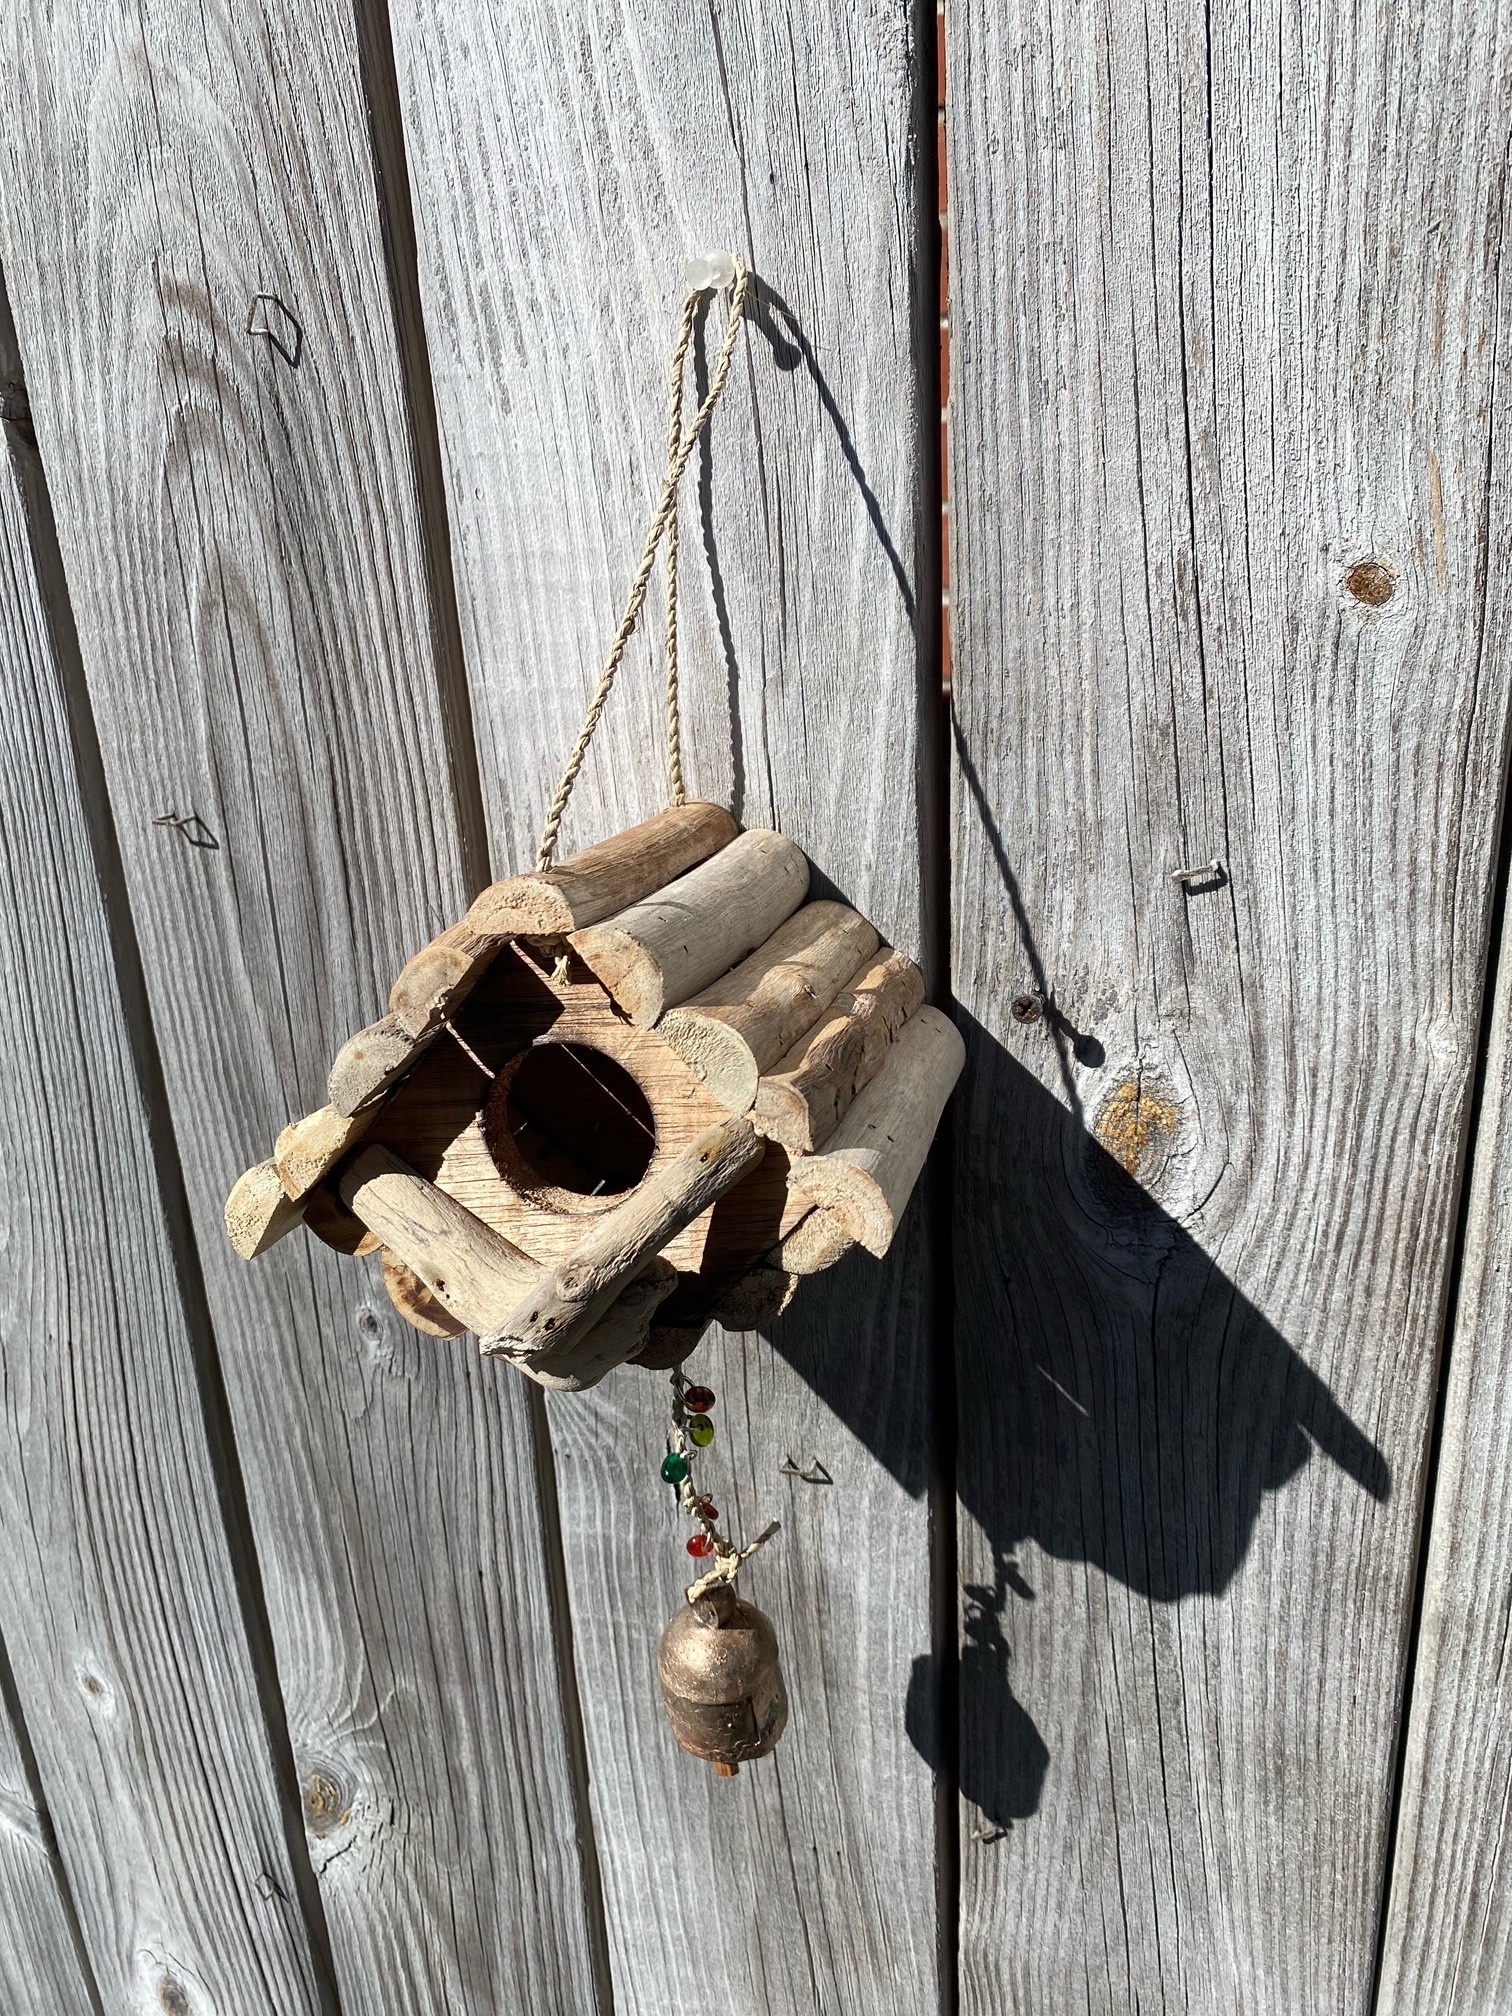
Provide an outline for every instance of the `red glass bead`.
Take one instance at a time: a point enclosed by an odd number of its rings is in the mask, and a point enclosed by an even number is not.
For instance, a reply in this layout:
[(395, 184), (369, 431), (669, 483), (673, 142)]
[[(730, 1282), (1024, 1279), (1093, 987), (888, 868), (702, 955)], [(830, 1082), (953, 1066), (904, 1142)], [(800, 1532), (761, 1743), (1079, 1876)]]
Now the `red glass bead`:
[(682, 1396), (684, 1408), (691, 1414), (708, 1412), (715, 1404), (716, 1397), (713, 1391), (703, 1386), (693, 1386), (686, 1389)]
[(703, 1498), (698, 1501), (698, 1511), (702, 1517), (712, 1523), (716, 1522), (719, 1516), (718, 1509), (711, 1499)]
[(707, 1535), (699, 1531), (686, 1542), (686, 1549), (689, 1555), (699, 1559), (705, 1558), (714, 1552), (714, 1541)]

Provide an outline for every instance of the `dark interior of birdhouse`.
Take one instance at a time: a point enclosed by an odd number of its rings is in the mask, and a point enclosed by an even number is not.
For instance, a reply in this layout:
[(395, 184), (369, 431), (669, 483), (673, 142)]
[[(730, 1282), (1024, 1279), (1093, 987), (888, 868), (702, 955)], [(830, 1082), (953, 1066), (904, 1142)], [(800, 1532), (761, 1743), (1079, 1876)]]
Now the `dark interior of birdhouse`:
[(619, 1196), (634, 1188), (647, 1174), (657, 1143), (650, 1103), (632, 1075), (610, 1055), (586, 1043), (543, 1042), (526, 1050), (502, 1072), (484, 1112), (484, 1131), (491, 1148), (497, 1149), (502, 1131), (526, 1172), (539, 1183), (586, 1196)]

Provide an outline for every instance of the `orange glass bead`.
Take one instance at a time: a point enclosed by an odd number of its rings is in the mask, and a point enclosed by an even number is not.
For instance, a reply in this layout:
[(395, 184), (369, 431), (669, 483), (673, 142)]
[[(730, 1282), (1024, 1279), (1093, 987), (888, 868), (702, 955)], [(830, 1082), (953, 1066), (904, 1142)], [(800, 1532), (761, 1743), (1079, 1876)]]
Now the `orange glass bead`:
[(700, 1532), (692, 1536), (686, 1543), (686, 1549), (689, 1555), (699, 1559), (705, 1558), (714, 1552), (714, 1544), (708, 1535)]
[(682, 1397), (684, 1406), (689, 1413), (706, 1413), (715, 1405), (716, 1397), (712, 1390), (700, 1385), (695, 1385), (685, 1390)]

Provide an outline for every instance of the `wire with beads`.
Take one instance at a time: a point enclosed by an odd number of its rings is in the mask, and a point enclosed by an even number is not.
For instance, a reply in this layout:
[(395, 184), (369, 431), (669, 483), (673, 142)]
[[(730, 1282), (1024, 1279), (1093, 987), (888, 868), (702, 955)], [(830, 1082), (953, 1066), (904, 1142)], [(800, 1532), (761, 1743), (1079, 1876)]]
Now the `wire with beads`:
[(779, 1531), (779, 1522), (772, 1521), (749, 1546), (739, 1549), (720, 1528), (718, 1506), (699, 1487), (694, 1474), (698, 1454), (714, 1443), (716, 1430), (710, 1416), (717, 1397), (709, 1387), (689, 1382), (679, 1367), (671, 1372), (671, 1425), (660, 1475), (675, 1490), (678, 1507), (698, 1528), (686, 1542), (686, 1553), (707, 1571), (686, 1592), (690, 1604), (714, 1582), (733, 1582), (740, 1565)]

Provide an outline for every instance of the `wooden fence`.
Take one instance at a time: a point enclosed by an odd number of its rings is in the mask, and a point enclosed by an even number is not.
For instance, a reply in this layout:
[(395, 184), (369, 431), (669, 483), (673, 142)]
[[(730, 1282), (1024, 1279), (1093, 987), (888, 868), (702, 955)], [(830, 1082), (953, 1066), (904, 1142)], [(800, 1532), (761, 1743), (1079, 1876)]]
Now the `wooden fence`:
[[(642, 2014), (1488, 2016), (1512, 2006), (1512, 1678), (1511, 955), (1499, 964), (1509, 700), (1503, 235), (1512, 61), (1507, 2), (948, 0), (952, 688), (941, 705), (935, 15), (929, 0), (595, 4), (581, 0), (27, 0), (0, 27), (0, 689), (5, 1153), (0, 1413), (0, 2000), (37, 2016)], [(654, 1699), (654, 1646), (686, 1567), (658, 1479), (662, 1382), (629, 1368), (589, 1395), (552, 1395), (401, 1325), (371, 1274), (297, 1235), (249, 1270), (226, 1247), (220, 1204), (403, 964), (491, 875), (523, 864), (618, 610), (664, 455), (662, 372), (685, 257), (727, 243), (761, 276), (754, 322), (686, 504), (688, 763), (695, 789), (787, 834), (953, 1001), (972, 1056), (947, 1144), (890, 1260), (847, 1262), (761, 1335), (713, 1336), (694, 1363), (726, 1399), (715, 1475), (746, 1526), (784, 1520), (751, 1583), (784, 1639), (793, 1721), (777, 1756), (724, 1784), (674, 1750)], [(648, 815), (660, 801), (656, 683), (639, 649), (572, 805), (568, 848)]]

